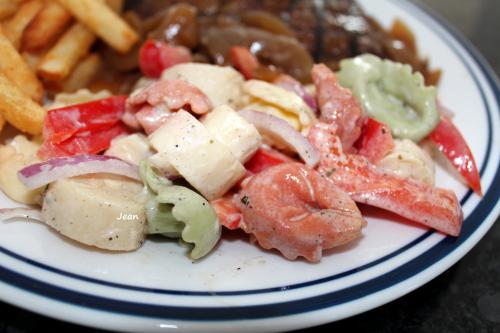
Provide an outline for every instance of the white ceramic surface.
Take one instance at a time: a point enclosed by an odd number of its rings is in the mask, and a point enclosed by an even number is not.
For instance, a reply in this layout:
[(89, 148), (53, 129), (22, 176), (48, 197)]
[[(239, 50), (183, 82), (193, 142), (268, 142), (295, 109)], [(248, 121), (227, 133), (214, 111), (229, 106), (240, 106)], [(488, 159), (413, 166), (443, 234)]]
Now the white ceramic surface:
[[(109, 329), (132, 331), (162, 331), (166, 330), (216, 332), (246, 331), (251, 332), (280, 331), (317, 325), (357, 314), (388, 302), (417, 288), (448, 268), (469, 251), (492, 225), (500, 211), (498, 200), (500, 184), (499, 165), (500, 153), (499, 96), (498, 83), (478, 55), (433, 18), (408, 1), (365, 0), (360, 1), (367, 11), (387, 26), (396, 17), (402, 18), (415, 32), (421, 53), (430, 58), (432, 67), (442, 68), (444, 73), (439, 89), (440, 101), (456, 113), (455, 121), (468, 141), (482, 172), (482, 185), (486, 196), (482, 200), (441, 169), (437, 169), (437, 184), (455, 191), (462, 200), (466, 219), (462, 235), (457, 239), (449, 238), (421, 227), (404, 223), (394, 216), (370, 209), (364, 210), (369, 222), (360, 240), (348, 246), (326, 253), (320, 263), (312, 264), (302, 261), (290, 262), (274, 252), (264, 251), (250, 244), (244, 235), (225, 237), (211, 255), (200, 262), (192, 263), (176, 242), (160, 241), (147, 241), (141, 249), (132, 253), (110, 254), (83, 247), (65, 239), (43, 225), (23, 222), (0, 223), (0, 297), (5, 301), (48, 316), (85, 325)], [(15, 207), (15, 203), (0, 194), (0, 207)]]

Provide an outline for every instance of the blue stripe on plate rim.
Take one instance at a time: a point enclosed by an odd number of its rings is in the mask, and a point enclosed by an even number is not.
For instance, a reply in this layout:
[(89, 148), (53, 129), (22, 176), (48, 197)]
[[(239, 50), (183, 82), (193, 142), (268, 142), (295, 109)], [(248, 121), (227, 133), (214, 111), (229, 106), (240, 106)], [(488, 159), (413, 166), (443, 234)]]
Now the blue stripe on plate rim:
[[(488, 216), (500, 198), (500, 169), (498, 169), (489, 188), (484, 197), (466, 220), (459, 238), (447, 237), (419, 256), (387, 273), (362, 283), (340, 290), (304, 299), (272, 304), (248, 306), (211, 308), (212, 307), (181, 307), (154, 305), (115, 300), (86, 294), (55, 286), (15, 272), (4, 267), (0, 267), (0, 280), (13, 286), (55, 300), (72, 304), (78, 304), (91, 309), (141, 316), (186, 320), (218, 321), (223, 320), (258, 319), (295, 314), (318, 310), (352, 301), (387, 288), (412, 277), (428, 268), (451, 253), (468, 239)], [(223, 292), (199, 292), (168, 290), (161, 290), (117, 284), (81, 276), (39, 263), (14, 253), (1, 247), (0, 252), (24, 262), (68, 277), (113, 287), (141, 291), (182, 295), (241, 295), (281, 291), (310, 286), (353, 274), (383, 262), (409, 249), (433, 234), (430, 230), (410, 243), (390, 254), (375, 261), (352, 270), (314, 281), (284, 287), (245, 291)], [(476, 62), (494, 92), (497, 105), (500, 105), (500, 88), (491, 69), (471, 44), (445, 22), (431, 13), (412, 3), (402, 2), (417, 9), (423, 18), (439, 28), (438, 21), (447, 32), (457, 40)], [(488, 124), (488, 142), (485, 160), (481, 169), (482, 174), (489, 162), (492, 142), (492, 127), (491, 112), (478, 80), (468, 63), (458, 51), (457, 53), (467, 67), (480, 91), (487, 110)], [(457, 50), (453, 44), (449, 43), (443, 31), (435, 29), (452, 49)], [(472, 192), (470, 191), (460, 200), (463, 205), (470, 197)]]

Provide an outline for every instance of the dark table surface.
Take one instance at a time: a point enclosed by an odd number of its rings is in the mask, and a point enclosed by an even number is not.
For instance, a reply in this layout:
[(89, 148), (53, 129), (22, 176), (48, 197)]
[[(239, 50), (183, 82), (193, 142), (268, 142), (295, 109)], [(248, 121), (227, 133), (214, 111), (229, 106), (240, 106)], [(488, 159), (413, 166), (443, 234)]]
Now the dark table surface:
[[(384, 306), (345, 320), (300, 332), (312, 332), (324, 328), (329, 331), (398, 332), (500, 332), (500, 259), (500, 224), (498, 220), (484, 238), (459, 262), (429, 283), (413, 292)], [(459, 29), (481, 52), (500, 76), (500, 0), (417, 0), (426, 4)], [(71, 332), (100, 332), (47, 318), (0, 302), (0, 332), (37, 332), (43, 328)]]

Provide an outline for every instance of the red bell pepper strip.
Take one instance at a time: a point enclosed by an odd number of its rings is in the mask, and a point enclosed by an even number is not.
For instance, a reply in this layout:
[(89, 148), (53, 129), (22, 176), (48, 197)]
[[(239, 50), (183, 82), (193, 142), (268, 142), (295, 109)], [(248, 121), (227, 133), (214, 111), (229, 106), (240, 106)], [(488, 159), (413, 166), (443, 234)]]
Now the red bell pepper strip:
[(125, 110), (125, 102), (128, 96), (115, 96), (98, 100), (56, 109), (49, 110), (44, 120), (43, 137), (49, 139), (54, 143), (58, 143), (63, 141), (80, 132), (95, 130), (108, 127), (117, 123), (121, 118)]
[(155, 78), (159, 78), (164, 70), (177, 64), (189, 62), (191, 61), (191, 55), (190, 50), (182, 46), (171, 46), (163, 42), (152, 40), (147, 40), (142, 46), (139, 53), (139, 66), (144, 76)]
[(268, 168), (287, 162), (293, 161), (291, 158), (277, 151), (270, 148), (260, 147), (250, 160), (244, 165), (247, 170), (247, 174), (243, 177), (239, 183), (235, 185), (231, 191), (223, 197), (210, 202), (217, 214), (220, 224), (231, 230), (238, 229), (242, 218), (241, 212), (232, 199), (233, 194), (241, 189), (241, 185), (247, 178)]
[(274, 150), (267, 148), (260, 147), (250, 160), (245, 163), (245, 167), (250, 173), (255, 174), (273, 166), (281, 164), (287, 162), (293, 161), (291, 158)]
[(79, 133), (76, 135), (66, 140), (56, 144), (56, 143), (49, 141), (45, 141), (38, 152), (39, 157), (46, 159), (54, 157), (69, 156), (84, 154), (97, 154), (109, 148), (112, 140), (116, 137), (128, 133), (128, 129), (123, 123), (118, 123), (109, 128)]
[(470, 149), (465, 140), (458, 129), (448, 117), (442, 115), (440, 121), (437, 126), (429, 135), (430, 140), (435, 143), (437, 147), (447, 158), (463, 177), (469, 187), (475, 191), (478, 195), (482, 196), (482, 192), (479, 173), (474, 158)]
[(45, 119), (43, 132), (44, 142), (38, 153), (41, 158), (45, 159), (58, 156), (70, 156), (80, 154), (95, 154), (101, 152), (109, 147), (111, 140), (116, 136), (127, 133), (127, 129), (120, 120), (123, 115), (125, 110), (125, 102), (128, 96), (114, 96), (108, 98), (51, 110), (48, 111)]
[(239, 228), (242, 217), (241, 211), (239, 209), (234, 203), (232, 197), (232, 193), (224, 197), (211, 201), (210, 203), (215, 210), (220, 224), (231, 230), (235, 230)]
[(391, 133), (390, 128), (386, 125), (372, 118), (367, 118), (363, 125), (360, 138), (356, 142), (354, 146), (358, 149), (358, 154), (366, 157), (371, 163), (375, 164), (388, 154), (388, 153), (394, 149), (394, 142)]
[(253, 78), (253, 73), (260, 65), (258, 59), (250, 52), (248, 48), (240, 46), (235, 46), (230, 49), (230, 56), (231, 62), (235, 68), (239, 70), (244, 77), (248, 80)]

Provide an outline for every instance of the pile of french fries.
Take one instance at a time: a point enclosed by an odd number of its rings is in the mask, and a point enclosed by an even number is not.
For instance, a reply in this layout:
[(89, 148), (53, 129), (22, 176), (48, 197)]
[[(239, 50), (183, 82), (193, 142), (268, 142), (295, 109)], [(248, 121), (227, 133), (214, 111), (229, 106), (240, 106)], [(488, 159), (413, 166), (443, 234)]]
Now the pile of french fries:
[(6, 121), (22, 132), (38, 136), (42, 131), (43, 122), (46, 112), (42, 105), (45, 97), (45, 86), (56, 87), (58, 91), (71, 92), (86, 87), (99, 71), (102, 65), (101, 55), (90, 51), (96, 40), (100, 39), (120, 53), (127, 53), (138, 40), (138, 35), (121, 16), (124, 0), (0, 0), (0, 132)]

